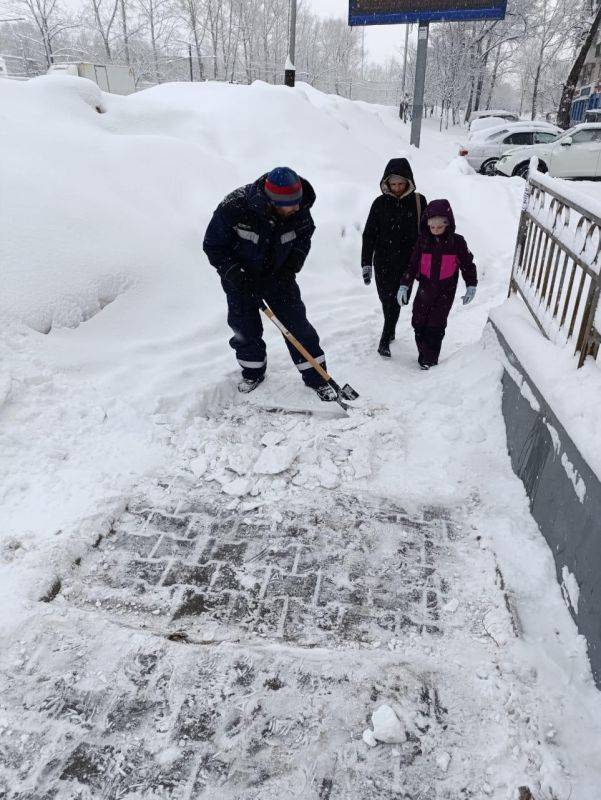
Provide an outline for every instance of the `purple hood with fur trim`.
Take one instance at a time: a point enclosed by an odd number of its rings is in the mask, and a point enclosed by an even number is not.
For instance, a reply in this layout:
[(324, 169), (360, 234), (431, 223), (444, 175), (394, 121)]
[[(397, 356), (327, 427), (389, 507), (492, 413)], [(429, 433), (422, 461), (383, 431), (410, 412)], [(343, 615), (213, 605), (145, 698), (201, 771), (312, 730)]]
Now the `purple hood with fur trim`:
[(428, 226), (428, 219), (436, 217), (446, 217), (449, 221), (449, 231), (455, 234), (456, 228), (456, 224), (452, 208), (448, 200), (444, 199), (438, 199), (430, 202), (427, 206), (421, 220), (421, 232), (428, 234), (430, 233)]

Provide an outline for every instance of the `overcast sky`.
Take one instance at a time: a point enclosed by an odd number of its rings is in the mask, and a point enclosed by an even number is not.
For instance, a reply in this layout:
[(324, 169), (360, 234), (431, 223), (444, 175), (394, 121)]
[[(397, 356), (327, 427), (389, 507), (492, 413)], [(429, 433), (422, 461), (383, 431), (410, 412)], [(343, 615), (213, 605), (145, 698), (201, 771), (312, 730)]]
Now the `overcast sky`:
[[(366, 27), (366, 47), (369, 52), (369, 58), (374, 61), (383, 62), (389, 57), (395, 54), (397, 47), (403, 49), (404, 45), (405, 26), (399, 25), (386, 25), (384, 26), (372, 26)], [(349, 5), (348, 0), (304, 0), (305, 6), (310, 7), (315, 13), (325, 17), (334, 16), (348, 19), (348, 11)]]

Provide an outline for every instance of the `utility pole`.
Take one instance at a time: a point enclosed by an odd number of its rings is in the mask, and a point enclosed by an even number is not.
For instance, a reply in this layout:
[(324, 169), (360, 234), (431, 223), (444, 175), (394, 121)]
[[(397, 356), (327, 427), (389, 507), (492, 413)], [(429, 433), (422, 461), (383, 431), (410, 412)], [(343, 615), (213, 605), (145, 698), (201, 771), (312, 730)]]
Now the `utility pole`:
[(291, 87), (295, 87), (295, 81), (296, 37), (297, 13), (297, 0), (290, 0), (290, 19), (289, 42), (289, 51), (285, 69), (285, 84)]
[(400, 110), (400, 118), (405, 122), (407, 118), (408, 105), (405, 92), (406, 88), (406, 83), (408, 59), (408, 48), (410, 24), (405, 24), (405, 38), (404, 61), (402, 83)]
[(429, 27), (429, 22), (420, 22), (418, 30), (418, 43), (416, 61), (416, 66), (415, 85), (413, 103), (412, 118), (411, 137), (410, 144), (419, 148), (420, 144), (423, 112), (427, 58)]
[(188, 43), (189, 65), (190, 77), (190, 81), (193, 82), (194, 80), (193, 68), (192, 51), (192, 47), (191, 43)]
[(408, 59), (408, 50), (409, 34), (410, 26), (408, 23), (405, 27), (405, 38), (404, 57), (404, 61), (402, 83), (402, 94), (405, 95), (406, 82)]

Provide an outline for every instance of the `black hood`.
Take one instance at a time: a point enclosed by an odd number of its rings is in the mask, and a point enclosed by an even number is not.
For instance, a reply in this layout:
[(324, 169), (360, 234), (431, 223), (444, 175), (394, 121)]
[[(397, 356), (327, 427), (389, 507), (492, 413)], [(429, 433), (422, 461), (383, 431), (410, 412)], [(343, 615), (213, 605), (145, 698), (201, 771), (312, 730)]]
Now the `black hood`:
[(415, 182), (412, 170), (408, 160), (405, 158), (397, 158), (389, 160), (380, 183), (381, 190), (385, 194), (390, 194), (387, 182), (388, 178), (393, 175), (397, 175), (407, 180), (409, 185), (408, 189), (404, 196), (407, 196), (415, 191)]

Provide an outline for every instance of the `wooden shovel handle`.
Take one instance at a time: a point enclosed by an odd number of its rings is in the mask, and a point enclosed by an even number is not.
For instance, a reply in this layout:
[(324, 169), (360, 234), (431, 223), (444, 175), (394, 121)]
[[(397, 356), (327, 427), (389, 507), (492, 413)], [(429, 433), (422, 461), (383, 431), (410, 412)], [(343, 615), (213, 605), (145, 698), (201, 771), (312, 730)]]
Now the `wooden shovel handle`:
[(261, 309), (269, 319), (273, 322), (283, 335), (311, 365), (326, 382), (330, 383), (333, 380), (327, 372), (295, 337), (295, 336), (288, 331), (275, 315), (271, 309), (263, 302), (261, 305)]

